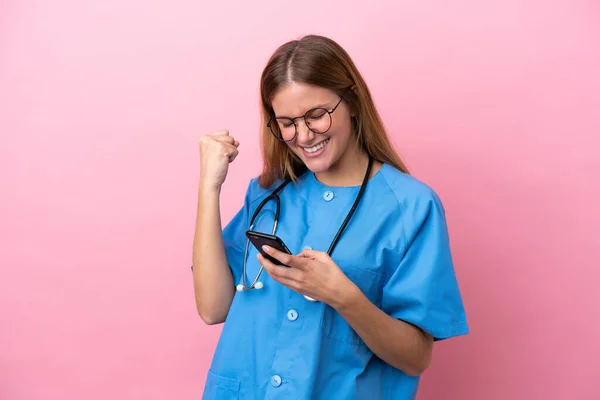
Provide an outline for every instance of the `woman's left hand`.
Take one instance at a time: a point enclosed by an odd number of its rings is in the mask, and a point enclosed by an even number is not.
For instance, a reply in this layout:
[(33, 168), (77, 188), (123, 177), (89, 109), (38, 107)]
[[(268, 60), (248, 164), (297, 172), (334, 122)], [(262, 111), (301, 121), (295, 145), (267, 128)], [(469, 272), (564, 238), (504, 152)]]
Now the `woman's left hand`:
[(289, 267), (275, 265), (259, 253), (258, 258), (260, 263), (274, 280), (297, 292), (327, 304), (335, 308), (341, 306), (354, 284), (343, 272), (340, 268), (330, 257), (326, 252), (311, 250), (304, 250), (296, 256), (287, 254), (265, 245), (265, 252)]

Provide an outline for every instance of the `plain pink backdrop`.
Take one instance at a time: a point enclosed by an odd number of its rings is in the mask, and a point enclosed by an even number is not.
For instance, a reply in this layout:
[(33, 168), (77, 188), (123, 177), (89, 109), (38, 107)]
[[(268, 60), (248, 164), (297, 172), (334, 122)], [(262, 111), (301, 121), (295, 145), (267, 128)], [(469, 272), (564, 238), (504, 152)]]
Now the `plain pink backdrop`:
[(433, 366), (424, 374), (419, 400), (599, 399), (600, 265), (600, 191), (598, 137), (600, 133), (600, 6), (596, 0), (410, 1), (339, 2), (323, 1), (105, 1), (57, 0), (52, 2), (3, 0), (0, 15), (0, 400), (198, 399), (221, 327), (205, 327), (196, 313), (190, 269), (199, 161), (197, 145), (198, 136), (225, 127), (242, 142), (223, 192), (223, 223), (240, 207), (248, 179), (258, 173), (258, 84), (261, 71), (271, 52), (281, 43), (308, 33), (328, 34), (349, 50), (365, 78), (394, 141), (413, 174), (438, 190), (447, 210), (457, 272), (468, 313), (471, 335), (436, 344)]

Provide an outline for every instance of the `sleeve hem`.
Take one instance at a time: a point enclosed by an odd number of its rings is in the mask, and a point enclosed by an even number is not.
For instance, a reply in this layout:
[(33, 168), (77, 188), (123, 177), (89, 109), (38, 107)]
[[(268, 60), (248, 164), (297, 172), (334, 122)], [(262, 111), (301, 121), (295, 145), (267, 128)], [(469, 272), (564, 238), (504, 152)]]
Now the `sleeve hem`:
[(455, 337), (466, 335), (470, 333), (467, 321), (466, 320), (454, 322), (450, 324), (436, 323), (427, 323), (429, 324), (416, 323), (401, 317), (394, 317), (396, 318), (417, 327), (430, 335), (434, 338), (434, 341), (439, 341)]

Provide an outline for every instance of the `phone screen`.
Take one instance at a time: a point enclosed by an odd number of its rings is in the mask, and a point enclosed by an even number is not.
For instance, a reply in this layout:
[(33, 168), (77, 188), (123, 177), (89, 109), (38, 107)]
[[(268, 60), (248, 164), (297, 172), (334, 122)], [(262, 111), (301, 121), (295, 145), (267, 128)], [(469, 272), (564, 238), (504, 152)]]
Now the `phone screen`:
[(259, 252), (266, 258), (272, 262), (277, 265), (289, 267), (278, 260), (267, 254), (263, 251), (262, 246), (266, 245), (288, 254), (292, 254), (287, 247), (279, 237), (259, 232), (251, 231), (247, 231), (246, 234), (248, 238)]

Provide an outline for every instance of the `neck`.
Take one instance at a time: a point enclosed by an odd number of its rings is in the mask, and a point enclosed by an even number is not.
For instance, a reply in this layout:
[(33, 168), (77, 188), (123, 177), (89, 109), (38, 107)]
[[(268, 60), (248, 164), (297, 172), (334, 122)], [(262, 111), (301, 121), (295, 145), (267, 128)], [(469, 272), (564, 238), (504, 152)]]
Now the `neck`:
[[(355, 186), (361, 184), (367, 169), (369, 160), (367, 153), (361, 149), (353, 149), (347, 152), (334, 164), (328, 170), (315, 174), (315, 177), (322, 183), (329, 186)], [(374, 162), (373, 167), (371, 172), (371, 176), (379, 169), (380, 163)]]

